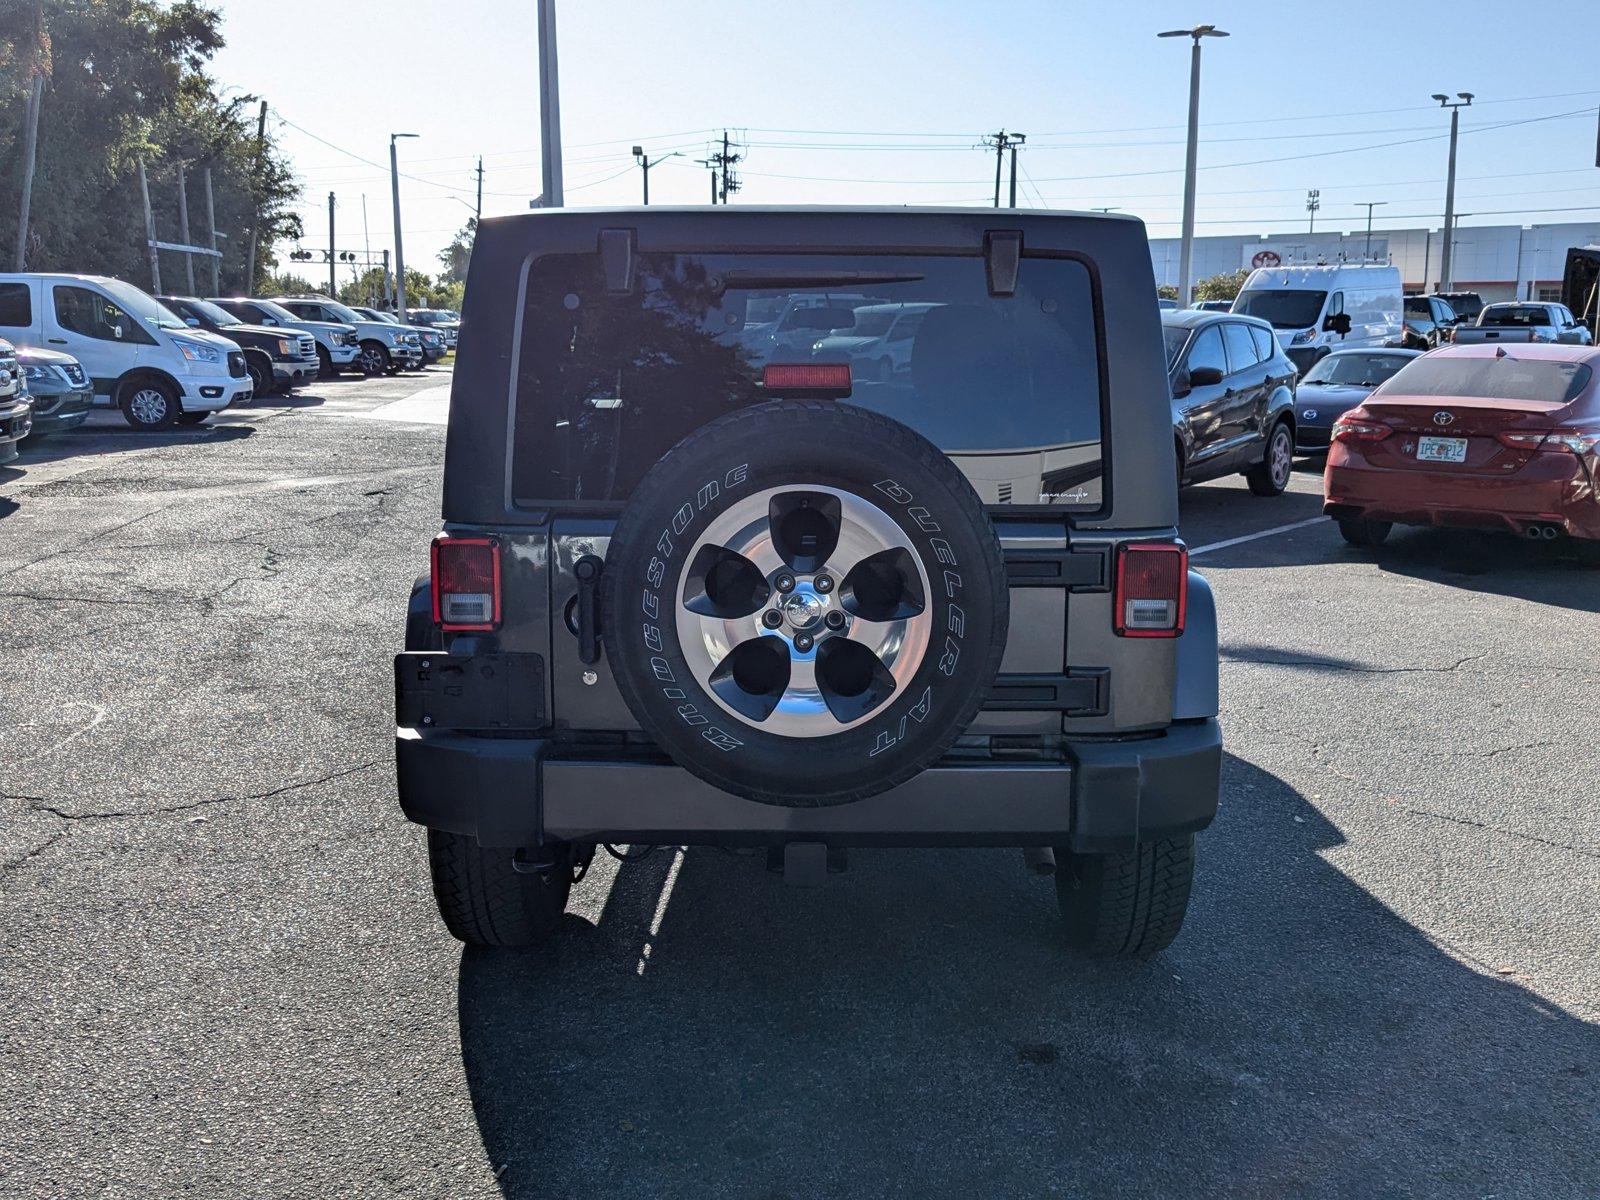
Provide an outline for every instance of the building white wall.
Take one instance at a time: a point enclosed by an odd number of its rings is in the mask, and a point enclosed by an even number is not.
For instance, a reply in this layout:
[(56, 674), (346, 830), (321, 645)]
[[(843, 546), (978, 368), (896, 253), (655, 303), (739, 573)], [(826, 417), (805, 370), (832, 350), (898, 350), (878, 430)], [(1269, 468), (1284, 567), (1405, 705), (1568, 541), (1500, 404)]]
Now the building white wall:
[[(1600, 222), (1536, 225), (1456, 226), (1452, 290), (1475, 290), (1489, 301), (1537, 297), (1538, 289), (1559, 287), (1565, 267), (1566, 250), (1574, 246), (1600, 244)], [(1194, 248), (1194, 280), (1247, 267), (1255, 253), (1267, 248), (1279, 254), (1284, 262), (1314, 262), (1361, 261), (1367, 245), (1364, 227), (1356, 230), (1196, 237)], [(1440, 290), (1441, 229), (1373, 229), (1372, 258), (1400, 266), (1407, 292)], [(1157, 284), (1177, 285), (1180, 242), (1178, 238), (1156, 238), (1149, 242)]]

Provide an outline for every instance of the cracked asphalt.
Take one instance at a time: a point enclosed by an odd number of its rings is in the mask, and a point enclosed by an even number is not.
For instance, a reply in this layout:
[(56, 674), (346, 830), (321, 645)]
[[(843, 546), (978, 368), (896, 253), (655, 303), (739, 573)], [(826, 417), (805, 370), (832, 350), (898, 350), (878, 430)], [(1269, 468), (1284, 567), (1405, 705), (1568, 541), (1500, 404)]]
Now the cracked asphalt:
[[(1600, 703), (1600, 575), (1499, 537), (1407, 530), (1378, 552), (1350, 550), (1322, 523), (1196, 555), (1220, 601), (1226, 758), (1222, 815), (1201, 840), (1190, 920), (1172, 951), (1144, 965), (1089, 963), (1059, 948), (1050, 881), (1027, 876), (1015, 851), (861, 851), (825, 889), (788, 891), (753, 858), (700, 849), (593, 866), (556, 945), (543, 954), (464, 954), (435, 921), (421, 842), (393, 804), (390, 667), (407, 593), (437, 526), (443, 426), (382, 419), (383, 408), (445, 380), (437, 367), (425, 378), (335, 382), (180, 433), (139, 436), (108, 416), (0, 471), (0, 1188), (4, 1196), (892, 1196), (1593, 1197), (1600, 1193), (1600, 786), (1594, 730)], [(1307, 470), (1275, 501), (1228, 480), (1184, 493), (1184, 534), (1194, 548), (1316, 516), (1318, 477)]]

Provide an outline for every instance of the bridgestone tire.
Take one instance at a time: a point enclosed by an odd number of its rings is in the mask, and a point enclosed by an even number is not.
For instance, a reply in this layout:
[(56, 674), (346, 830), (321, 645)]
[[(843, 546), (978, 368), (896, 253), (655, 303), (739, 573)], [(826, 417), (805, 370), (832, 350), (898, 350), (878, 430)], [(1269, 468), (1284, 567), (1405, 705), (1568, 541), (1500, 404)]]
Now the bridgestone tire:
[(1193, 877), (1193, 836), (1142, 843), (1129, 853), (1086, 856), (1058, 848), (1055, 881), (1068, 944), (1075, 949), (1102, 957), (1145, 958), (1168, 947), (1179, 932), (1187, 909)]
[(513, 852), (508, 849), (485, 849), (472, 837), (429, 829), (428, 848), (434, 894), (440, 914), (451, 935), (467, 945), (512, 947), (536, 945), (548, 939), (559, 927), (571, 887), (571, 864), (561, 856), (550, 870), (542, 873), (520, 873), (513, 865)]
[[(727, 792), (781, 807), (822, 807), (858, 800), (905, 782), (936, 761), (975, 718), (993, 681), (1005, 644), (1009, 612), (1001, 551), (978, 497), (956, 466), (928, 440), (892, 419), (851, 406), (820, 401), (779, 401), (741, 409), (709, 423), (671, 449), (641, 480), (617, 526), (606, 556), (602, 629), (607, 658), (621, 694), (643, 729), (682, 767)], [(803, 492), (809, 487), (835, 489), (848, 505), (872, 506), (900, 535), (925, 572), (926, 649), (885, 697), (834, 732), (824, 719), (805, 736), (783, 733), (736, 715), (692, 673), (677, 627), (689, 554), (704, 531), (731, 509), (771, 490)]]

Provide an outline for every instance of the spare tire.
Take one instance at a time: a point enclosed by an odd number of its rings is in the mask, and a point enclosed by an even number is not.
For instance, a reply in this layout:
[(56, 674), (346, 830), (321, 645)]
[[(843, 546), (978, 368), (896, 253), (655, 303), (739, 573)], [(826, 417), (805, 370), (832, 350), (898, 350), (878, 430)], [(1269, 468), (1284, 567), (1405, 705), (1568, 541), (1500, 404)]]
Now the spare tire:
[(933, 763), (972, 722), (991, 686), (1004, 648), (1009, 616), (1003, 562), (996, 536), (970, 483), (939, 449), (897, 421), (854, 407), (819, 401), (779, 401), (744, 408), (707, 424), (669, 451), (639, 483), (610, 540), (604, 577), (603, 641), (618, 688), (640, 724), (678, 764), (727, 792), (788, 807), (828, 806), (856, 800), (898, 785)]

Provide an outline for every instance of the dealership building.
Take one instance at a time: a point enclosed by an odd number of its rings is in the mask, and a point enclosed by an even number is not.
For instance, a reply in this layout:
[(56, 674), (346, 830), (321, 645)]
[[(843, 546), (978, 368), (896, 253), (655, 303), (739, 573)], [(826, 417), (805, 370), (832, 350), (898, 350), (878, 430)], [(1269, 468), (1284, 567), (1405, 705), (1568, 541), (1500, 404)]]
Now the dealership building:
[[(1196, 237), (1194, 244), (1192, 276), (1194, 280), (1256, 266), (1372, 261), (1391, 262), (1400, 268), (1406, 292), (1440, 291), (1439, 269), (1443, 239), (1442, 229), (1373, 229), (1369, 244), (1366, 230)], [(1454, 240), (1451, 290), (1479, 292), (1486, 301), (1522, 299), (1559, 300), (1568, 248), (1600, 244), (1600, 223), (1579, 222), (1535, 225), (1456, 225)], [(1156, 283), (1177, 286), (1180, 239), (1158, 238), (1150, 240)]]

